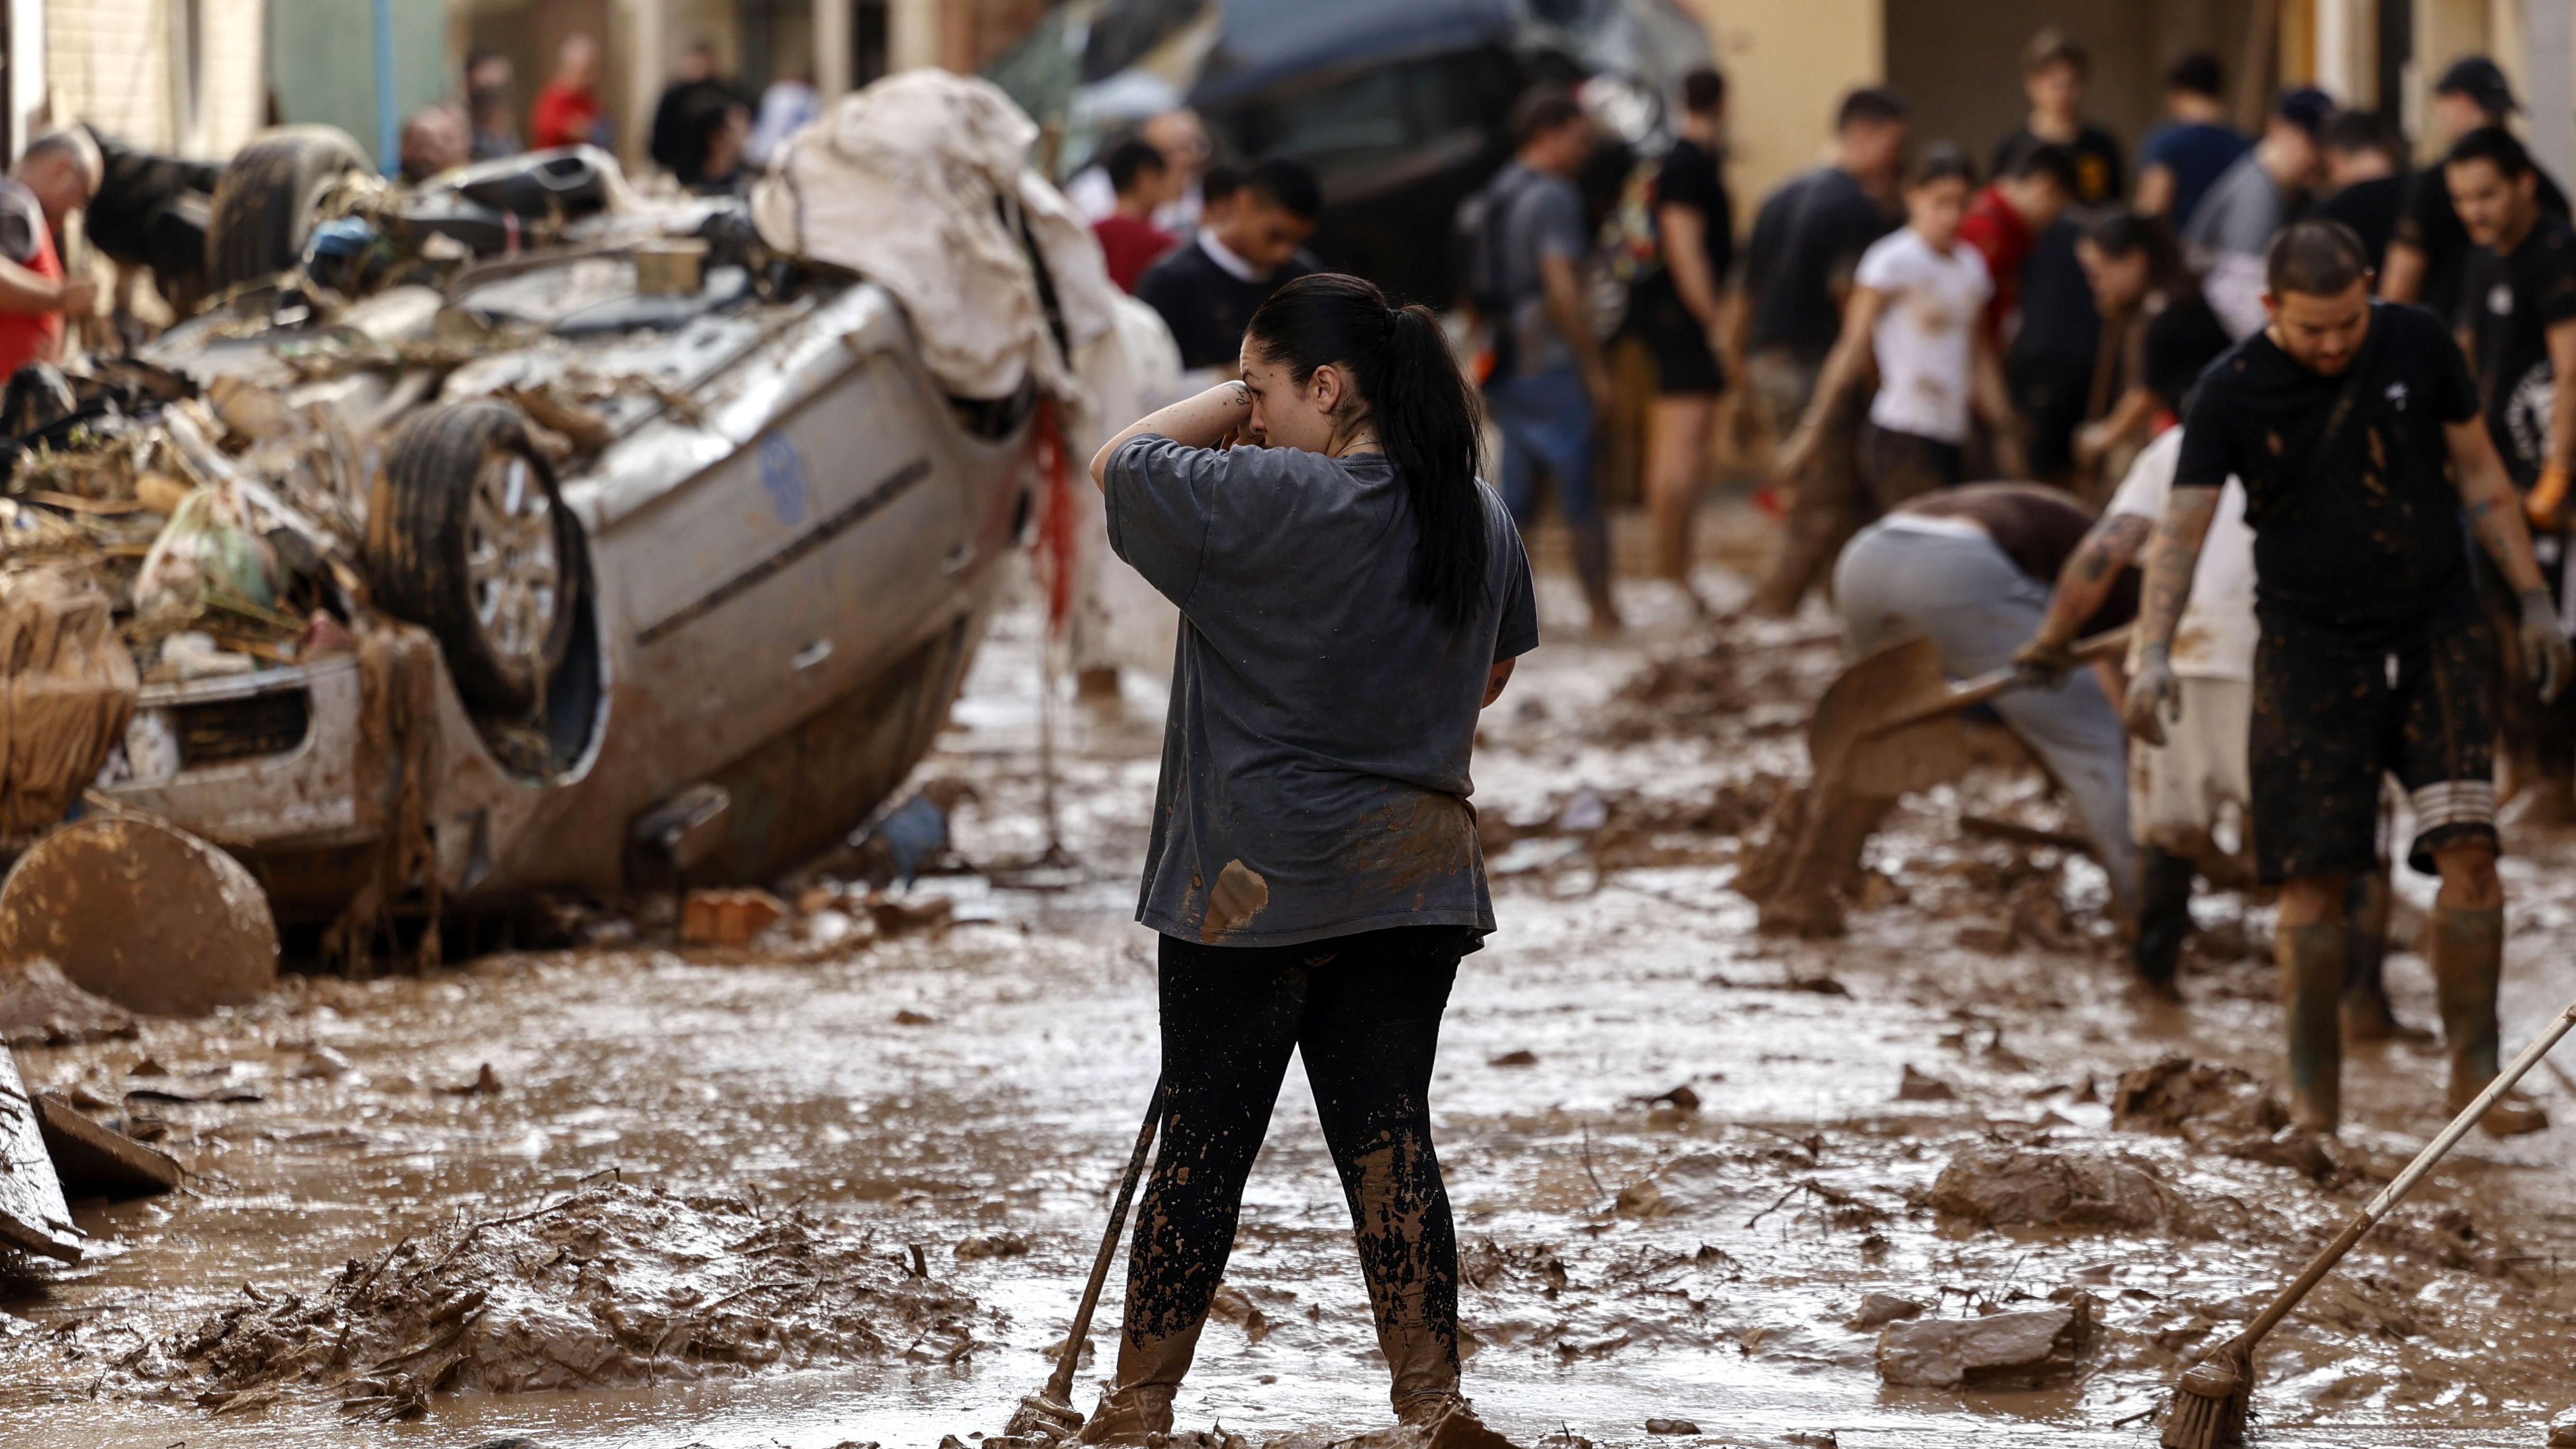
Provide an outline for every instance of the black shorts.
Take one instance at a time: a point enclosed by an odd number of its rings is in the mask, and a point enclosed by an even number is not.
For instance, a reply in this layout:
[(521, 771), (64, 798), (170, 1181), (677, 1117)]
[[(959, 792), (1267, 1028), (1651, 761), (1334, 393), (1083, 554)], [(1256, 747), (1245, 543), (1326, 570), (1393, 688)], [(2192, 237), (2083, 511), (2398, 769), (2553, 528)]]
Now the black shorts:
[(2273, 884), (2300, 877), (2360, 874), (2376, 868), (2382, 775), (2393, 774), (2410, 796), (2418, 830), (2406, 858), (2416, 870), (2431, 873), (2435, 850), (2478, 840), (2495, 845), (2493, 765), (2498, 668), (2494, 634), (2465, 599), (2439, 624), (2394, 645), (2363, 648), (2332, 632), (2264, 620), (2256, 656), (2249, 752), (2253, 844), (2262, 881)]
[(1884, 511), (1921, 494), (1957, 486), (1964, 478), (1964, 446), (1884, 427), (1874, 423), (1867, 424), (1859, 448), (1859, 470), (1878, 509)]
[(1630, 318), (1630, 330), (1646, 344), (1657, 366), (1659, 392), (1666, 396), (1715, 395), (1723, 392), (1723, 369), (1698, 322), (1667, 283), (1641, 294)]

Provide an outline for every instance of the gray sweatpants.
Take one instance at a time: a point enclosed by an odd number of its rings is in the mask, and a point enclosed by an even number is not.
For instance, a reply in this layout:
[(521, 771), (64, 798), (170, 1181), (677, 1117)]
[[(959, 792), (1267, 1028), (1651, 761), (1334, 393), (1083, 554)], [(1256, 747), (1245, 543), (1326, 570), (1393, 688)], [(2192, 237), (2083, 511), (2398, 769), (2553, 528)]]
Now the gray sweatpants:
[[(1918, 633), (1932, 639), (1947, 672), (1960, 678), (2008, 666), (2015, 650), (2032, 636), (2046, 611), (2051, 585), (2027, 577), (1991, 539), (1967, 526), (1931, 532), (1900, 517), (1864, 527), (1840, 556), (1834, 579), (1835, 601), (1853, 650), (1863, 654)], [(2136, 897), (2136, 853), (2129, 828), (2124, 726), (2093, 673), (2083, 668), (2054, 690), (2015, 689), (1999, 697), (1993, 706), (2016, 736), (2035, 753), (2070, 797), (2083, 830), (2109, 874), (2123, 914), (2129, 914)]]

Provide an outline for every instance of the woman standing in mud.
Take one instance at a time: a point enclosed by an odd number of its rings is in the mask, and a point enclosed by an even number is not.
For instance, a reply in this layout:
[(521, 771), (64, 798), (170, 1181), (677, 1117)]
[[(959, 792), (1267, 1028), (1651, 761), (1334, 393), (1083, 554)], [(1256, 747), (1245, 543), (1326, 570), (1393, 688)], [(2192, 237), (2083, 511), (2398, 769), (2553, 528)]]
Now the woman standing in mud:
[(1472, 394), (1432, 313), (1391, 307), (1373, 284), (1330, 273), (1288, 283), (1252, 316), (1240, 354), (1242, 377), (1154, 413), (1111, 440), (1093, 460), (1114, 550), (1179, 607), (1183, 619), (1138, 919), (1158, 932), (1164, 1134), (1136, 1231), (1117, 1371), (1082, 1439), (1129, 1442), (1171, 1428), (1174, 1402), (1232, 1247), (1244, 1187), (1293, 1050), (1300, 1051), (1351, 1213), (1399, 1418), (1446, 1446), (1500, 1445), (1459, 1395), (1456, 1238), (1431, 1136), (1427, 1098), (1441, 1017), (1459, 960), (1495, 928), (1469, 796), (1475, 721), (1538, 639), (1527, 562), (1508, 511), (1476, 475), (1478, 432)]

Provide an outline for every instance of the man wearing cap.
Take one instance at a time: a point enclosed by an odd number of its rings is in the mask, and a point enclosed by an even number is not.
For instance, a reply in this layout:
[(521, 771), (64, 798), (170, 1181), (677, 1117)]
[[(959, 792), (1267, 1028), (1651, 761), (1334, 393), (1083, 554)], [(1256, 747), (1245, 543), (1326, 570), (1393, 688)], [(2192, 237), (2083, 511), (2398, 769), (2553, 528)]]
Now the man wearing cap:
[(33, 139), (6, 178), (0, 178), (0, 381), (31, 362), (51, 361), (60, 355), (66, 317), (88, 316), (95, 304), (94, 284), (68, 278), (53, 236), (69, 213), (85, 209), (97, 191), (104, 169), (98, 147), (85, 131), (74, 129), (49, 133)]
[(2321, 179), (2325, 163), (2319, 136), (2335, 112), (2330, 98), (2319, 89), (2298, 87), (2281, 95), (2260, 141), (2215, 181), (2184, 223), (2180, 236), (2193, 266), (2202, 273), (2204, 296), (2232, 338), (2242, 339), (2264, 328), (2264, 256), (2272, 238), (2296, 216), (2309, 189)]
[[(2389, 249), (2379, 292), (2386, 299), (2423, 305), (2449, 324), (2461, 322), (2462, 278), (2473, 244), (2449, 194), (2445, 167), (2435, 166), (2417, 172)], [(2468, 133), (2486, 127), (2505, 127), (2520, 105), (2500, 67), (2483, 55), (2470, 55), (2455, 61), (2435, 83), (2432, 122), (2446, 149)], [(2571, 215), (2567, 197), (2552, 178), (2535, 167), (2534, 199), (2542, 212), (2562, 219)]]

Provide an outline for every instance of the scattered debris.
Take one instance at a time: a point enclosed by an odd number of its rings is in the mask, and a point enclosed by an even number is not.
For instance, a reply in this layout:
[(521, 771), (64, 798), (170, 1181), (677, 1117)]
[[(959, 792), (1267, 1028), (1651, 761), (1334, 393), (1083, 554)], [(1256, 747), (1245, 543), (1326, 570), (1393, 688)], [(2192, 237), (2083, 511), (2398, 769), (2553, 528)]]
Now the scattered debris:
[(929, 1015), (907, 1008), (897, 1010), (894, 1019), (896, 1024), (906, 1026), (927, 1026), (936, 1024), (936, 1019)]
[(1892, 1294), (1873, 1292), (1865, 1297), (1858, 1312), (1849, 1320), (1849, 1327), (1856, 1331), (1870, 1331), (1898, 1321), (1917, 1317), (1926, 1311), (1926, 1304)]
[(1671, 1202), (1652, 1180), (1648, 1179), (1624, 1187), (1616, 1195), (1614, 1209), (1619, 1217), (1649, 1220), (1668, 1216), (1673, 1210)]
[(2550, 1429), (2547, 1444), (2549, 1449), (2576, 1449), (2576, 1417), (2570, 1417), (2557, 1423)]
[(302, 1080), (339, 1080), (347, 1076), (354, 1070), (354, 1066), (345, 1055), (326, 1045), (314, 1045), (305, 1049), (303, 1061), (294, 1073), (295, 1077)]
[(2169, 1056), (2150, 1066), (2123, 1074), (2112, 1096), (2113, 1125), (2124, 1130), (2179, 1134), (2193, 1123), (2213, 1123), (2269, 1135), (2290, 1121), (2283, 1105), (2252, 1075), (2237, 1067), (2196, 1062), (2183, 1056)]
[(408, 1238), (308, 1291), (267, 1291), (245, 1284), (245, 1301), (131, 1355), (127, 1364), (142, 1377), (200, 1384), (199, 1404), (216, 1409), (269, 1388), (337, 1397), (344, 1412), (379, 1420), (419, 1415), (433, 1393), (617, 1387), (885, 1356), (905, 1349), (953, 1365), (978, 1347), (961, 1318), (973, 1302), (906, 1272), (900, 1260), (844, 1228), (798, 1211), (764, 1211), (739, 1197), (687, 1196), (614, 1180), (594, 1183), (542, 1207)]
[(2195, 1222), (2189, 1202), (2162, 1182), (2155, 1168), (2123, 1157), (1980, 1143), (1958, 1153), (1936, 1178), (1927, 1201), (1944, 1219), (1993, 1228), (2189, 1230)]
[(0, 1047), (0, 1246), (73, 1264), (81, 1261), (83, 1237), (72, 1223), (42, 1132), (37, 1108), (25, 1090), (9, 1050)]
[(1539, 1060), (1535, 1053), (1525, 1049), (1512, 1051), (1490, 1059), (1488, 1065), (1495, 1068), (1522, 1068), (1535, 1066)]
[(1230, 1284), (1220, 1283), (1214, 1295), (1211, 1306), (1211, 1316), (1219, 1321), (1235, 1324), (1244, 1332), (1247, 1345), (1259, 1344), (1272, 1331), (1267, 1317), (1246, 1293)]
[(1006, 1233), (989, 1237), (977, 1236), (962, 1239), (954, 1248), (954, 1256), (961, 1261), (1026, 1256), (1032, 1249), (1031, 1240), (1023, 1234)]
[(1920, 1071), (1908, 1062), (1903, 1068), (1897, 1099), (1901, 1101), (1954, 1101), (1958, 1095), (1956, 1089), (1948, 1083)]
[(446, 1093), (453, 1096), (489, 1096), (499, 1094), (503, 1089), (503, 1084), (497, 1072), (490, 1062), (480, 1064), (477, 1075), (472, 1082), (445, 1089)]
[(37, 1096), (35, 1106), (43, 1140), (66, 1196), (123, 1199), (160, 1194), (179, 1187), (185, 1173), (176, 1160), (82, 1114), (59, 1094), (48, 1092)]
[(867, 903), (868, 914), (879, 936), (889, 938), (920, 931), (928, 931), (936, 934), (945, 932), (954, 921), (954, 900), (946, 896), (931, 896), (916, 903), (900, 901), (877, 894), (870, 897)]
[(134, 1038), (139, 1028), (134, 1017), (121, 1006), (75, 985), (52, 960), (40, 957), (13, 968), (0, 968), (0, 1043), (12, 1047), (57, 1046), (83, 1042)]
[(1698, 1435), (1701, 1431), (1696, 1423), (1688, 1419), (1672, 1418), (1648, 1418), (1642, 1427), (1648, 1435)]
[(1875, 1352), (1878, 1370), (1883, 1381), (1895, 1386), (2032, 1388), (2072, 1374), (2092, 1339), (2093, 1309), (2091, 1298), (2079, 1294), (2064, 1303), (2026, 1311), (2001, 1313), (1974, 1319), (1916, 1321), (1892, 1325), (1882, 1332)]
[(744, 947), (786, 914), (786, 909), (776, 896), (756, 888), (690, 891), (682, 908), (679, 937), (686, 944)]

